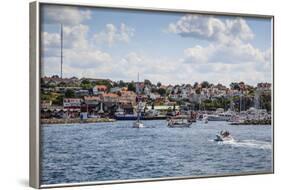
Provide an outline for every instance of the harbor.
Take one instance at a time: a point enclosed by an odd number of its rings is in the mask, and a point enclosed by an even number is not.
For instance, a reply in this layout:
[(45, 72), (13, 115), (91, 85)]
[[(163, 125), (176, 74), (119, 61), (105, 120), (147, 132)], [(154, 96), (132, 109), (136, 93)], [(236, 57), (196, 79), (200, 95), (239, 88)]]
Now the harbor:
[(171, 126), (172, 123), (184, 122), (176, 118), (183, 117), (186, 119), (186, 126), (192, 125), (188, 124), (203, 120), (206, 122), (219, 121), (226, 121), (233, 125), (271, 125), (271, 83), (259, 83), (255, 86), (248, 85), (243, 82), (235, 83), (231, 83), (228, 87), (221, 84), (211, 84), (206, 81), (200, 83), (176, 85), (164, 85), (159, 82), (155, 84), (146, 79), (142, 81), (137, 80), (136, 82), (113, 81), (109, 79), (78, 78), (74, 77), (70, 78), (61, 78), (56, 76), (42, 78), (41, 93), (42, 93), (41, 106), (41, 124), (83, 123), (110, 122), (121, 120), (132, 120), (136, 121), (149, 120), (167, 120), (167, 126)]

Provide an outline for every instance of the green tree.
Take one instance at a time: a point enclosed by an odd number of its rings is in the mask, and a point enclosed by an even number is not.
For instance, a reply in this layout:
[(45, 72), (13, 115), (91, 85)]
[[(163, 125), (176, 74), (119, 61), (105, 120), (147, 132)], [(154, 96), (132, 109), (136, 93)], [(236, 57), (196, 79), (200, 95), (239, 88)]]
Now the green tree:
[(151, 86), (153, 84), (149, 81), (151, 80), (145, 79), (144, 82), (145, 85), (147, 85)]
[(271, 94), (267, 93), (269, 94), (264, 94), (260, 96), (260, 105), (262, 109), (266, 109), (267, 111), (271, 111)]
[(121, 88), (126, 86), (126, 83), (122, 80), (121, 80), (118, 82), (118, 86), (121, 87)]
[(93, 84), (88, 80), (86, 79), (82, 81), (80, 87), (85, 90), (87, 90), (93, 88)]
[(63, 100), (64, 96), (61, 94), (57, 96), (56, 96), (52, 103), (55, 105), (62, 106), (63, 104)]
[(241, 90), (240, 89), (239, 83), (235, 82), (232, 82), (230, 85), (231, 89), (237, 90)]
[(195, 82), (193, 86), (193, 88), (197, 88), (198, 86), (198, 82)]
[(134, 82), (132, 80), (132, 82), (128, 84), (128, 90), (131, 91), (135, 92), (136, 91), (136, 87)]
[(159, 88), (157, 92), (161, 95), (159, 96), (164, 96), (166, 93), (166, 89), (162, 88)]
[(201, 87), (204, 88), (208, 88), (209, 86), (209, 82), (205, 81), (204, 80), (201, 84)]
[(201, 94), (201, 90), (202, 89), (198, 88), (195, 90), (196, 94)]
[(65, 98), (74, 98), (75, 97), (75, 93), (74, 90), (70, 89), (67, 89), (65, 93)]
[(161, 82), (158, 82), (157, 85), (158, 88), (162, 85)]

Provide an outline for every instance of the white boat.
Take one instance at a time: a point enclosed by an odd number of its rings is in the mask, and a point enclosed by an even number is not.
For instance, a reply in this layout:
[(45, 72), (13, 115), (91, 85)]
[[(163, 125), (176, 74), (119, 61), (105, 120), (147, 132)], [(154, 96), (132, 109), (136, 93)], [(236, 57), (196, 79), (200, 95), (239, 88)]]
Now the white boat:
[(169, 120), (168, 123), (168, 127), (175, 128), (183, 128), (190, 127), (192, 123), (193, 122), (190, 122), (186, 119), (182, 118), (178, 118), (174, 119), (173, 118)]
[(230, 121), (230, 120), (233, 116), (233, 114), (229, 112), (225, 112), (223, 113), (208, 115), (206, 116), (209, 122), (210, 121)]
[(133, 124), (133, 128), (143, 128), (144, 127), (143, 123), (139, 121), (135, 121)]
[(206, 125), (208, 122), (208, 115), (204, 114), (202, 120)]
[(234, 139), (233, 138), (228, 131), (222, 131), (218, 134), (217, 134), (215, 139), (213, 140), (216, 141), (233, 141)]

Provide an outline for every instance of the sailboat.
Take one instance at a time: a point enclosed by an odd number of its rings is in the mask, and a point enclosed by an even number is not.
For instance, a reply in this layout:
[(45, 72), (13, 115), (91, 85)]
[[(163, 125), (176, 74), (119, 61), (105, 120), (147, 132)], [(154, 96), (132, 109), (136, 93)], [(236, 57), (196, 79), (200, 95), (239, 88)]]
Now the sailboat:
[(140, 121), (141, 111), (141, 107), (140, 105), (141, 101), (140, 103), (139, 90), (139, 85), (138, 87), (139, 83), (139, 72), (138, 75), (138, 84), (136, 88), (137, 92), (137, 119), (133, 124), (133, 128), (143, 128), (144, 126), (144, 124)]

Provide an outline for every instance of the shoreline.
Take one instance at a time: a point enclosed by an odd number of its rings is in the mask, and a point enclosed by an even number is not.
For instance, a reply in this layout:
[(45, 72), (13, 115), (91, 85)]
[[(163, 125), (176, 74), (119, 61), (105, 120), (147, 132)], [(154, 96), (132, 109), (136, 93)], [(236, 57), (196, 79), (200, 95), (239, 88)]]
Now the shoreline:
[(89, 118), (81, 120), (80, 118), (61, 119), (53, 118), (51, 119), (41, 119), (41, 124), (71, 124), (75, 124), (92, 123), (96, 123), (109, 122), (113, 122), (117, 121), (115, 119), (105, 118)]
[(247, 120), (243, 122), (233, 122), (229, 124), (231, 125), (267, 125), (271, 126), (272, 125), (271, 120)]

